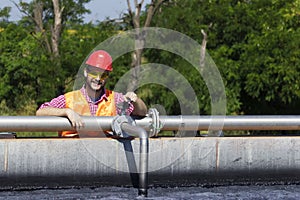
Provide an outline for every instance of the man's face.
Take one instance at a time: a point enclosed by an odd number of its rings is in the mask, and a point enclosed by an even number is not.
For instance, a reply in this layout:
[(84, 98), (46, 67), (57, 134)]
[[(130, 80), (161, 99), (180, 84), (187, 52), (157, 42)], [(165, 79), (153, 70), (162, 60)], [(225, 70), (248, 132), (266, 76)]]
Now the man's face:
[(95, 67), (92, 67), (88, 66), (85, 70), (86, 81), (86, 85), (91, 89), (95, 91), (99, 91), (100, 90), (105, 86), (106, 80), (108, 78), (109, 74), (109, 72)]

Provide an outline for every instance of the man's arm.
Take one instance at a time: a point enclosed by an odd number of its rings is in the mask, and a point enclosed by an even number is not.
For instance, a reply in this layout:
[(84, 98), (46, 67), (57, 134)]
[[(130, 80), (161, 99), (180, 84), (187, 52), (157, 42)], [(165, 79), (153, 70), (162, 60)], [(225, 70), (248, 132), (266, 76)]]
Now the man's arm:
[(143, 101), (144, 100), (142, 100), (139, 98), (137, 98), (135, 102), (132, 103), (134, 107), (134, 109), (132, 113), (132, 115), (142, 116), (146, 116), (147, 112), (148, 113), (147, 109), (148, 111), (147, 107)]
[(36, 111), (36, 115), (39, 116), (65, 116), (67, 117), (68, 108), (57, 108), (49, 106), (47, 107), (41, 108)]
[(46, 107), (44, 107), (37, 110), (36, 113), (37, 116), (60, 116), (67, 117), (70, 121), (73, 127), (76, 128), (80, 128), (84, 126), (84, 123), (80, 115), (73, 110), (69, 108), (58, 108), (50, 106)]

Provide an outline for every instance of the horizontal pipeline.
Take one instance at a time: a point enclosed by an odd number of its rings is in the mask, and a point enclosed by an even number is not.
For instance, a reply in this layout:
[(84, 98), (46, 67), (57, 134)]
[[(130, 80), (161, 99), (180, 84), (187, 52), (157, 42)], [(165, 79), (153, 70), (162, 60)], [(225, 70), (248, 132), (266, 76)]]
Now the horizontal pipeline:
[[(161, 123), (160, 130), (300, 130), (300, 116), (294, 115), (259, 115), (245, 116), (247, 115), (239, 116), (206, 116), (180, 115), (178, 116), (160, 116), (159, 119)], [(37, 132), (57, 131), (70, 130), (74, 130), (67, 118), (51, 116), (0, 116), (0, 133), (5, 131), (10, 132), (26, 131)], [(85, 131), (110, 131), (112, 122), (115, 117), (108, 117), (104, 116), (98, 117), (83, 116), (85, 127), (80, 130)], [(150, 130), (152, 127), (152, 118), (146, 116), (145, 118), (136, 120), (136, 124), (146, 130)]]

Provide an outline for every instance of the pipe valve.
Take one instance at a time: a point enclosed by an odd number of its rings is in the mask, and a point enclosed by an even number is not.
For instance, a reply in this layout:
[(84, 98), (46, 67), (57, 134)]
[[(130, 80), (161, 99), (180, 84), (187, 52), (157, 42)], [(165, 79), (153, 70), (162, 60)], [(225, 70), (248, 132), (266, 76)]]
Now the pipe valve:
[(129, 116), (125, 115), (119, 115), (115, 117), (112, 122), (112, 129), (114, 133), (114, 135), (115, 135), (122, 138), (126, 138), (130, 137), (130, 135), (126, 133), (126, 132), (122, 130), (121, 125), (124, 123), (131, 124), (129, 125), (136, 126), (136, 124), (134, 120)]
[(122, 138), (127, 138), (131, 136), (127, 133), (121, 129), (121, 125), (124, 123), (128, 123), (129, 125), (136, 126), (136, 124), (134, 120), (129, 116), (126, 115), (126, 111), (129, 107), (130, 103), (130, 101), (123, 101), (125, 102), (120, 102), (117, 106), (117, 108), (121, 110), (120, 114), (115, 117), (114, 118), (111, 125), (114, 135), (115, 135)]

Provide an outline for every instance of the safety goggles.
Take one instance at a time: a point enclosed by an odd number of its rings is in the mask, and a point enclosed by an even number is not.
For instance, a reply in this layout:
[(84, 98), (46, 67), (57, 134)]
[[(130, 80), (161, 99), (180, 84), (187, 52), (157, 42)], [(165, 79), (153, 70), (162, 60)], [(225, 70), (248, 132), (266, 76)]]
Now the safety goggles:
[(92, 78), (96, 78), (100, 77), (101, 80), (105, 79), (109, 77), (109, 72), (99, 72), (93, 71), (89, 71), (87, 72), (88, 76), (90, 76)]

